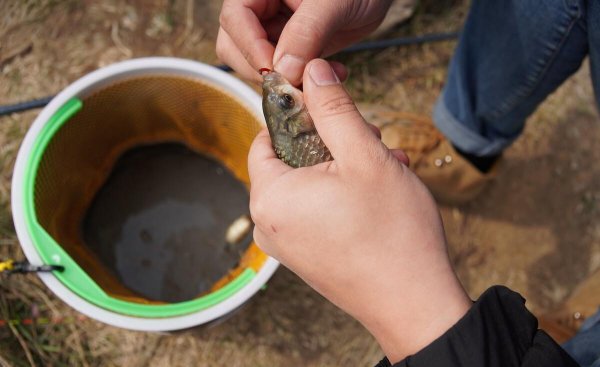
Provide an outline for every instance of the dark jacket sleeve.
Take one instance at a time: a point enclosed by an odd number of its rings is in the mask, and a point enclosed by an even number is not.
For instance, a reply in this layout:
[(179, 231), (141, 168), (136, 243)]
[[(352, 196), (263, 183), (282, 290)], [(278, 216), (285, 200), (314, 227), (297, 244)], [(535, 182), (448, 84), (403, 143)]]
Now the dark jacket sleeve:
[(463, 318), (443, 335), (419, 352), (392, 366), (386, 358), (375, 367), (498, 367), (546, 367), (579, 366), (556, 342), (543, 331), (538, 329), (537, 319), (525, 308), (525, 300), (518, 294), (503, 286), (496, 286), (487, 290), (472, 307)]

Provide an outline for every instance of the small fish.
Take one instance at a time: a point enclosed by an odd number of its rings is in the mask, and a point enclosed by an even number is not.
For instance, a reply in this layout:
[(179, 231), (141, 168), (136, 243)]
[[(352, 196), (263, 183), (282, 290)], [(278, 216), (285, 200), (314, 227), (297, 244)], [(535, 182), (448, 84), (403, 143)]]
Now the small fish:
[(293, 86), (278, 73), (270, 70), (263, 74), (263, 110), (269, 132), (275, 152), (282, 161), (295, 168), (310, 166), (332, 160), (332, 156), (316, 131), (313, 121), (304, 103), (302, 92)]

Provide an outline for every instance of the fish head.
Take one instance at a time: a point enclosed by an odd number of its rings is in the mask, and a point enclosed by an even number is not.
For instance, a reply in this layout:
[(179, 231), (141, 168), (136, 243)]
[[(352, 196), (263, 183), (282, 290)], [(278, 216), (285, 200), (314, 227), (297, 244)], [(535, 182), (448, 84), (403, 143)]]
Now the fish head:
[(274, 72), (269, 72), (263, 75), (263, 110), (269, 131), (271, 135), (276, 134), (290, 135), (292, 138), (304, 133), (315, 130), (314, 125), (304, 102), (303, 93), (288, 82), (280, 73)]

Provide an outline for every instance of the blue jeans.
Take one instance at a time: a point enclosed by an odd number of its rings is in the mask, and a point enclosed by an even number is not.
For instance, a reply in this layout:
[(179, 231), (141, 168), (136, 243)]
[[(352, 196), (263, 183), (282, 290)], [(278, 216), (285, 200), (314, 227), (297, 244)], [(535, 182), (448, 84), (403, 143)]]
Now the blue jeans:
[(474, 0), (450, 66), (447, 83), (434, 109), (434, 120), (437, 126), (456, 147), (465, 152), (480, 156), (497, 155), (517, 138), (522, 131), (527, 117), (532, 114), (538, 105), (580, 67), (585, 57), (590, 55), (592, 76), (598, 103), (600, 88), (600, 0)]
[(562, 347), (583, 367), (600, 367), (600, 309), (595, 315), (587, 319), (575, 337), (565, 343)]
[[(456, 147), (465, 152), (480, 156), (497, 155), (517, 138), (522, 131), (527, 117), (532, 114), (538, 105), (580, 67), (585, 57), (590, 56), (591, 71), (597, 103), (600, 104), (600, 0), (474, 0), (450, 67), (447, 83), (434, 109), (434, 123)], [(600, 367), (600, 312), (587, 320), (580, 332), (563, 346), (583, 367)]]

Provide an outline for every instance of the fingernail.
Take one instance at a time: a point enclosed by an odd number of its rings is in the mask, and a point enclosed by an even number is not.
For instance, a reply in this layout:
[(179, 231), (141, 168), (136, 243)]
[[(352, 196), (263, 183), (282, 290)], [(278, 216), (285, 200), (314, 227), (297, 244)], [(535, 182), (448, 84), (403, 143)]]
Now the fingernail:
[(298, 79), (304, 73), (305, 63), (303, 59), (292, 55), (286, 54), (278, 61), (274, 67), (275, 70), (280, 73), (284, 76), (290, 78)]
[(339, 84), (340, 81), (331, 66), (325, 61), (319, 61), (314, 63), (310, 66), (309, 73), (312, 80), (319, 86), (326, 86), (330, 85)]

